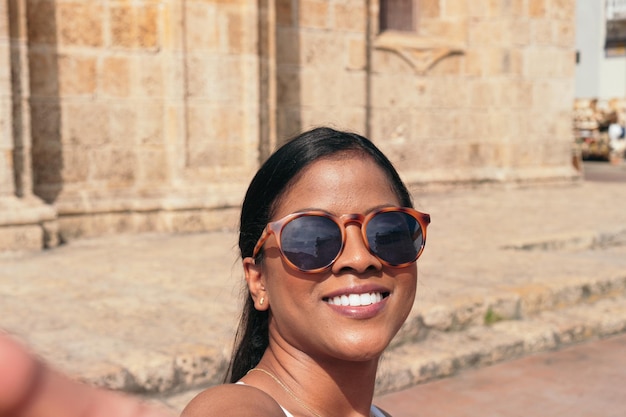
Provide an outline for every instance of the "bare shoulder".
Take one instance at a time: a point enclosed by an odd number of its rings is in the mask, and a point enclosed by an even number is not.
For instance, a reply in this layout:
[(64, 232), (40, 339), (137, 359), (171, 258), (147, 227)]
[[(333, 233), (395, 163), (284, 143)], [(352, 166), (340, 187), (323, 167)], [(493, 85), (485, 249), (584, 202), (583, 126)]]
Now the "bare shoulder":
[(252, 411), (255, 416), (262, 417), (286, 417), (279, 405), (274, 399), (264, 392), (257, 388), (246, 385), (226, 384), (210, 388), (202, 392), (191, 401), (182, 412), (181, 417), (210, 417), (214, 416), (233, 417), (250, 417)]

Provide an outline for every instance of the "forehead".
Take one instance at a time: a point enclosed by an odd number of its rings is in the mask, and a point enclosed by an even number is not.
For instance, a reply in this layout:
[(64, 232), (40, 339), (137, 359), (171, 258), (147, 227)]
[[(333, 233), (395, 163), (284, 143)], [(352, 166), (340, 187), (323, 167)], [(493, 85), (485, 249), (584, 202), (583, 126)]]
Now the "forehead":
[(273, 218), (279, 218), (290, 213), (307, 209), (322, 209), (334, 214), (357, 213), (363, 213), (380, 206), (400, 205), (400, 201), (396, 195), (385, 171), (369, 157), (354, 153), (346, 156), (320, 159), (305, 167), (295, 179), (278, 203)]

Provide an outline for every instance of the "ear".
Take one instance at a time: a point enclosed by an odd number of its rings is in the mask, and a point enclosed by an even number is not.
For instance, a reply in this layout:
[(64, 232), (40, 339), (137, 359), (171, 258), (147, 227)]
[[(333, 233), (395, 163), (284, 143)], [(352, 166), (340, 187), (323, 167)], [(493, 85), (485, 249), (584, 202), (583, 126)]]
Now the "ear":
[(254, 302), (255, 309), (262, 311), (266, 311), (269, 307), (269, 298), (266, 290), (265, 281), (265, 277), (262, 266), (255, 263), (255, 259), (251, 257), (247, 257), (243, 259), (243, 265), (245, 277), (249, 291)]

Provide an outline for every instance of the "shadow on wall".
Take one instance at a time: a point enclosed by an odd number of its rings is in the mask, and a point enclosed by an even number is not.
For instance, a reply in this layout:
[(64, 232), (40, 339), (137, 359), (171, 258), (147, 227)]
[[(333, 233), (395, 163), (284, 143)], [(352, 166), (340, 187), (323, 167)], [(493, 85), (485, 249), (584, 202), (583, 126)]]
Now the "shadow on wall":
[(33, 188), (34, 193), (48, 203), (53, 203), (61, 191), (63, 186), (62, 172), (63, 166), (63, 152), (61, 138), (61, 116), (57, 37), (56, 4), (54, 0), (44, 1), (26, 0), (28, 31), (28, 56), (30, 91), (29, 103), (30, 107), (30, 125), (32, 141), (31, 154), (32, 158)]
[[(301, 94), (301, 80), (300, 73), (303, 69), (300, 54), (301, 31), (306, 30), (301, 27), (297, 19), (298, 14), (294, 8), (294, 2), (277, 2), (276, 9), (276, 99), (277, 125), (277, 137), (280, 145), (289, 138), (301, 132), (302, 128), (302, 113), (303, 106)], [(322, 85), (317, 88), (324, 89)]]

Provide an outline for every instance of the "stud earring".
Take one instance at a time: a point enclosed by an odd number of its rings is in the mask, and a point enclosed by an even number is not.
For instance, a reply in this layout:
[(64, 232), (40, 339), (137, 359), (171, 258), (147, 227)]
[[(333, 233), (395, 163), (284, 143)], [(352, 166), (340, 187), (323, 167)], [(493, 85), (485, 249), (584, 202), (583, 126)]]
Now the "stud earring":
[(264, 297), (261, 297), (260, 301), (259, 299), (259, 303), (262, 307), (264, 305), (265, 299)]

